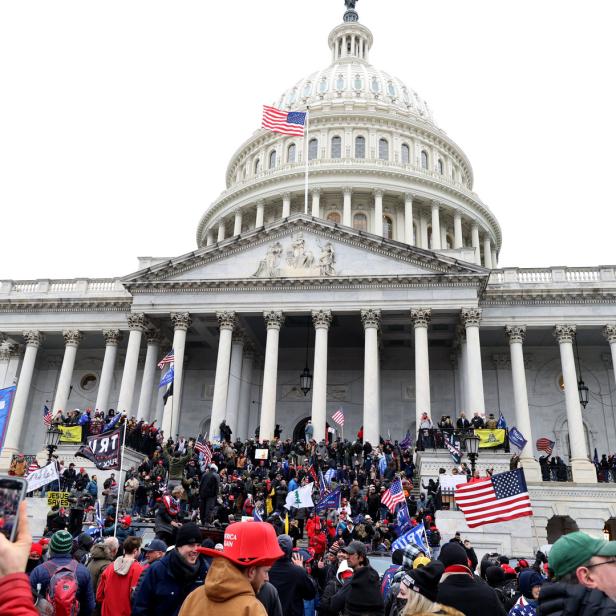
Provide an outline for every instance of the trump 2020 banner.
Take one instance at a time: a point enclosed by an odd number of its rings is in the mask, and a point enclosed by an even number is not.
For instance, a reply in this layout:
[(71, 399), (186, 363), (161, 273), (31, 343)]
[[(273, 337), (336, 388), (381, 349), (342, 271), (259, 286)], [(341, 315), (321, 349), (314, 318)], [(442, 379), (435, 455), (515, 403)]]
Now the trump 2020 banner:
[(16, 386), (11, 386), (0, 390), (0, 449), (1, 451), (4, 441), (5, 435), (7, 430), (10, 417), (10, 414), (16, 390)]
[(87, 439), (87, 444), (81, 447), (75, 455), (84, 457), (94, 463), (98, 469), (103, 470), (111, 469), (116, 470), (120, 469), (121, 432), (122, 427), (112, 431), (92, 436)]

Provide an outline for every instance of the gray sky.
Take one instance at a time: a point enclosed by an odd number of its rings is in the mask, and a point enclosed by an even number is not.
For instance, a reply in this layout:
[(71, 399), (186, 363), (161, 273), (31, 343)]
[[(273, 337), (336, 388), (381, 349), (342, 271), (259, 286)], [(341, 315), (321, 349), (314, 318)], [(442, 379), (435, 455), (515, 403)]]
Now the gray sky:
[[(222, 2), (137, 0), (67, 1), (0, 2), (0, 205), (3, 215), (0, 279), (120, 276), (135, 271), (137, 255), (177, 255), (194, 250), (196, 226), (202, 213), (224, 188), (226, 162), (241, 143), (259, 127), (262, 103), (271, 103), (300, 78), (329, 64), (328, 33), (343, 18), (343, 0), (279, 0)], [(401, 78), (430, 103), (437, 124), (465, 150), (475, 168), (475, 190), (500, 221), (504, 239), (500, 263), (507, 266), (592, 265), (616, 263), (613, 241), (615, 220), (613, 191), (616, 93), (614, 77), (616, 3), (609, 0), (520, 0), (513, 2), (486, 0), (358, 0), (359, 19), (374, 32), (371, 63)]]

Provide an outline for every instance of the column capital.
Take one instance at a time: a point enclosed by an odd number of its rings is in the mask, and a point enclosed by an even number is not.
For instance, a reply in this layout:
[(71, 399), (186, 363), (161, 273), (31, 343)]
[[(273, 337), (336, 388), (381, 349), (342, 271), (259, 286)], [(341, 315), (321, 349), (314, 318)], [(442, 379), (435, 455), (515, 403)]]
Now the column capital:
[(344, 195), (352, 195), (353, 191), (353, 188), (348, 186), (344, 186), (346, 187), (343, 187), (342, 191)]
[(162, 340), (161, 333), (159, 329), (155, 327), (149, 327), (146, 331), (146, 340), (147, 344), (155, 344), (160, 345)]
[(492, 362), (496, 368), (503, 368), (507, 367), (511, 365), (511, 359), (509, 355), (505, 353), (496, 353), (491, 356)]
[(31, 346), (38, 347), (43, 343), (44, 337), (40, 331), (36, 330), (27, 330), (23, 332), (23, 336), (25, 339), (27, 346)]
[(572, 343), (575, 337), (576, 333), (576, 325), (566, 324), (561, 325), (555, 325), (553, 335), (557, 339), (558, 343)]
[(122, 332), (118, 329), (103, 329), (102, 333), (105, 340), (105, 346), (117, 346), (119, 342), (122, 338)]
[(234, 213), (235, 217), (240, 216), (242, 215), (243, 211), (241, 206), (239, 206), (234, 209)]
[(280, 311), (264, 311), (263, 315), (266, 322), (267, 329), (275, 329), (280, 330), (280, 329), (284, 322), (284, 314)]
[(147, 323), (144, 313), (133, 313), (128, 315), (127, 319), (128, 323), (128, 327), (131, 331), (135, 330), (143, 332), (146, 329)]
[(264, 207), (265, 203), (265, 201), (264, 199), (260, 199), (256, 201), (256, 206), (259, 207)]
[(4, 342), (0, 347), (0, 360), (9, 360), (13, 358), (18, 357), (20, 353), (19, 345), (14, 343), (8, 343)]
[(220, 330), (229, 330), (233, 331), (237, 324), (237, 314), (233, 311), (217, 311), (216, 314)]
[(479, 327), (481, 321), (482, 315), (482, 309), (478, 308), (464, 308), (461, 312), (461, 321), (465, 327)]
[(418, 196), (414, 193), (410, 192), (406, 192), (405, 194), (404, 192), (404, 198), (406, 202), (411, 202)]
[(247, 343), (246, 337), (244, 333), (244, 332), (239, 329), (235, 329), (233, 333), (232, 338), (232, 344), (240, 344), (245, 347), (246, 347)]
[(505, 332), (509, 340), (509, 344), (518, 343), (523, 343), (525, 339), (526, 335), (526, 325), (505, 325)]
[(183, 313), (171, 313), (170, 318), (173, 324), (175, 330), (182, 330), (187, 331), (191, 325), (192, 320), (188, 311)]
[(381, 310), (375, 309), (362, 309), (360, 313), (362, 322), (365, 329), (373, 328), (377, 329), (380, 327), (381, 319)]
[(312, 187), (310, 190), (312, 196), (320, 196), (322, 190), (320, 186), (315, 186), (317, 187)]
[(372, 191), (375, 198), (382, 198), (384, 194), (384, 191), (381, 189), (376, 189)]
[(616, 343), (616, 324), (607, 324), (602, 331), (603, 335), (608, 342), (609, 343)]
[(462, 218), (462, 214), (459, 210), (455, 210), (454, 213), (454, 218), (458, 218), (460, 219)]
[(291, 193), (289, 192), (284, 192), (282, 195), (283, 200), (290, 200), (291, 196)]
[(422, 327), (427, 328), (431, 320), (431, 309), (429, 308), (422, 307), (420, 308), (412, 309), (410, 312), (411, 319), (413, 322), (415, 328)]
[(332, 314), (331, 310), (327, 309), (323, 309), (319, 310), (312, 310), (312, 318), (315, 329), (321, 329), (319, 328), (327, 329), (330, 327), (332, 319)]
[(82, 333), (78, 330), (64, 330), (63, 335), (64, 341), (66, 346), (78, 346), (81, 341), (83, 337)]
[(431, 207), (434, 211), (434, 209), (439, 209), (441, 205), (440, 202), (436, 201), (431, 201)]

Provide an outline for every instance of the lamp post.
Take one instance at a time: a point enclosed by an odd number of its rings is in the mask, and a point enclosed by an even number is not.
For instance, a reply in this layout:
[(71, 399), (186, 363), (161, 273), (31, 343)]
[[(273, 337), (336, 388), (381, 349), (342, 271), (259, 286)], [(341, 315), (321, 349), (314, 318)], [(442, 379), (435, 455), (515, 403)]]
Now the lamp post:
[(58, 444), (62, 433), (56, 426), (51, 426), (47, 432), (45, 437), (45, 441), (48, 454), (47, 464), (51, 463), (54, 451), (58, 448)]
[(300, 389), (306, 397), (311, 390), (313, 378), (308, 366), (309, 343), (310, 339), (310, 317), (308, 320), (307, 336), (305, 368), (304, 369), (300, 376)]
[(575, 339), (575, 346), (577, 359), (579, 379), (578, 382), (578, 387), (579, 401), (584, 410), (588, 404), (589, 400), (589, 389), (584, 382), (582, 376), (581, 369), (581, 365), (579, 357), (579, 350), (577, 340), (577, 336)]
[(470, 461), (471, 465), (471, 472), (473, 476), (475, 471), (476, 461), (478, 457), (478, 453), (480, 438), (474, 434), (470, 434), (464, 438), (467, 455)]

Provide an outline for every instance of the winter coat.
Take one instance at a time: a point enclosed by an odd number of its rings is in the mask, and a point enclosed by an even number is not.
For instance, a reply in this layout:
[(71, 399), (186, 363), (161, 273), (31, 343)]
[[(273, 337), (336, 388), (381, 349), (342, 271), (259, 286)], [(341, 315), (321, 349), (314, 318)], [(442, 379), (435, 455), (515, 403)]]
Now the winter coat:
[(32, 598), (32, 593), (28, 577), (25, 573), (14, 573), (5, 576), (0, 579), (0, 613), (4, 616), (38, 616), (38, 611), (34, 605)]
[(303, 616), (304, 612), (303, 600), (309, 600), (314, 598), (316, 594), (316, 586), (314, 581), (305, 570), (292, 563), (291, 559), (288, 555), (278, 560), (272, 567), (269, 572), (269, 582), (274, 585), (278, 591), (281, 604), (285, 616)]
[(538, 613), (542, 616), (616, 616), (616, 603), (599, 590), (586, 588), (582, 585), (556, 584), (543, 584), (538, 602), (539, 606)]
[(109, 550), (101, 543), (97, 543), (92, 548), (90, 553), (91, 555), (91, 559), (87, 566), (89, 572), (92, 580), (93, 591), (96, 593), (101, 574), (108, 565), (111, 564), (112, 560)]
[(267, 612), (268, 616), (283, 616), (282, 609), (278, 593), (275, 587), (270, 582), (265, 582), (259, 591), (257, 595), (258, 600), (263, 604)]
[(102, 608), (101, 612), (102, 616), (131, 616), (131, 594), (136, 586), (143, 568), (141, 564), (130, 558), (118, 557), (113, 564), (105, 569), (101, 576), (96, 595), (97, 602), (101, 604)]
[[(178, 616), (202, 616), (206, 614), (218, 616), (268, 616), (262, 603), (258, 600), (250, 583), (240, 570), (225, 558), (218, 557), (213, 559), (212, 564), (203, 587), (195, 589), (185, 600)], [(159, 614), (167, 614), (161, 610), (157, 610)], [(132, 616), (137, 616), (134, 611)]]
[(506, 612), (494, 590), (477, 578), (470, 575), (454, 573), (456, 574), (446, 574), (439, 584), (437, 598), (438, 603), (457, 609), (467, 616), (505, 616)]
[(440, 608), (438, 612), (432, 612), (428, 613), (426, 612), (416, 613), (412, 616), (432, 616), (435, 614), (447, 615), (452, 616), (464, 616), (466, 615), (457, 610), (453, 608), (444, 605), (440, 605)]

